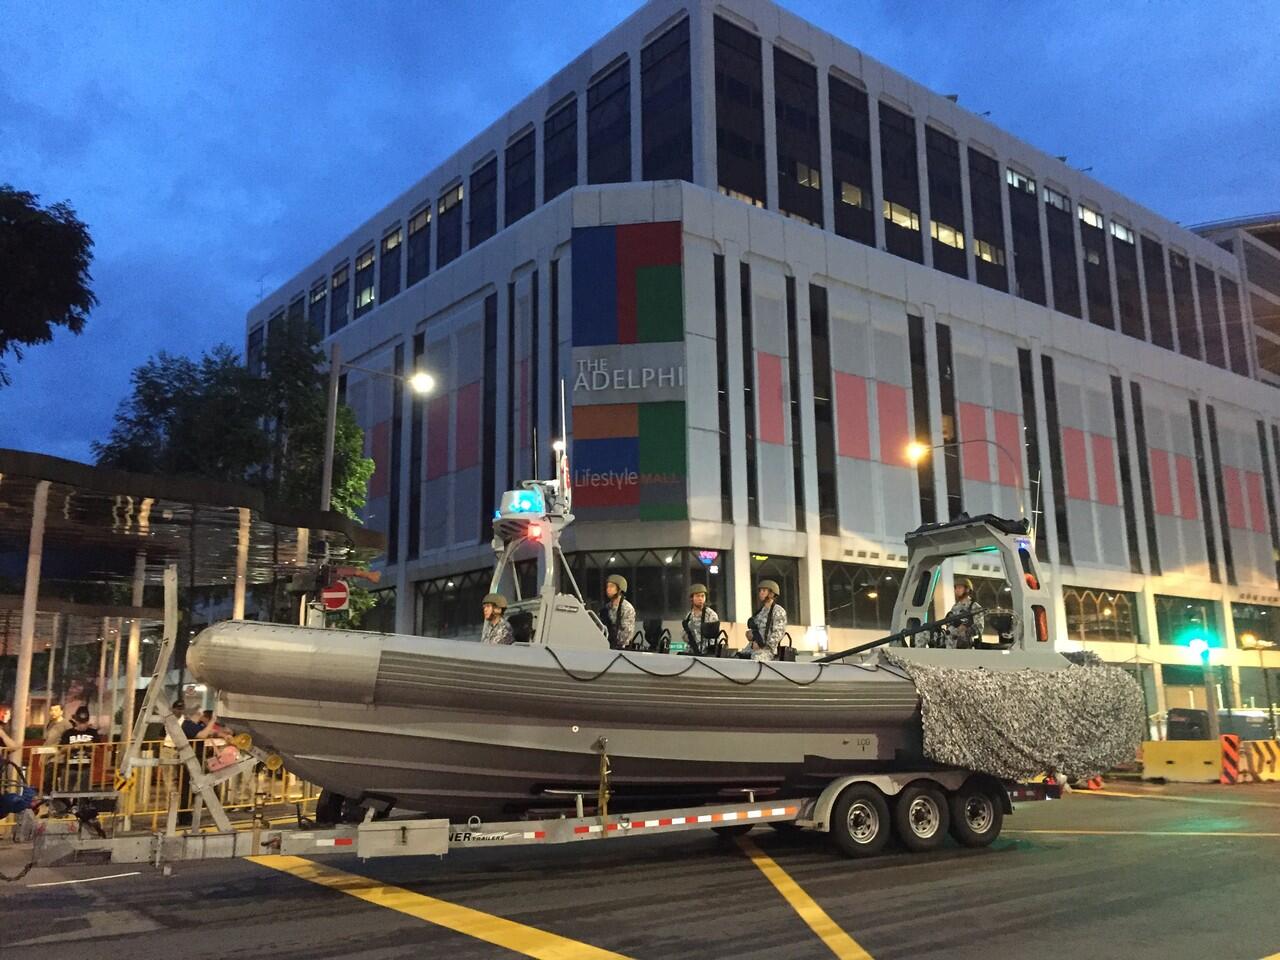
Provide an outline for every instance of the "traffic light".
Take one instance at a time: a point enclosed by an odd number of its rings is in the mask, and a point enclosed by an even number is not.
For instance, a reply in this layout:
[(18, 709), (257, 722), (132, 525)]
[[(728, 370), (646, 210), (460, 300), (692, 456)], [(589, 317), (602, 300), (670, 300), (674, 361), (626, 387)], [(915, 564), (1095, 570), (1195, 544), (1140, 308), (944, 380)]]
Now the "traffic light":
[(1199, 636), (1192, 637), (1188, 644), (1190, 651), (1201, 661), (1202, 665), (1208, 666), (1210, 653), (1210, 645), (1203, 637)]

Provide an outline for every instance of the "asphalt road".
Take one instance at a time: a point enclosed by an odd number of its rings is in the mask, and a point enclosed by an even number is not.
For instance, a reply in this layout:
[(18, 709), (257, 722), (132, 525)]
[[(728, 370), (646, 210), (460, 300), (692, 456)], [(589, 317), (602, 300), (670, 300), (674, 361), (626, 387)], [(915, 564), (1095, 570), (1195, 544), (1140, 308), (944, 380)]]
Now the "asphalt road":
[[(1020, 806), (993, 848), (975, 852), (951, 846), (932, 856), (900, 853), (860, 862), (846, 860), (818, 836), (784, 836), (760, 825), (751, 839), (795, 886), (786, 897), (740, 845), (699, 832), (535, 849), (461, 851), (440, 860), (359, 861), (353, 857), (322, 858), (322, 877), (303, 878), (308, 864), (231, 861), (179, 864), (167, 878), (150, 866), (105, 865), (33, 870), (20, 883), (0, 884), (0, 957), (33, 958), (91, 955), (192, 960), (235, 958), (501, 958), (525, 956), (659, 960), (722, 958), (1013, 958), (1069, 955), (1096, 958), (1265, 958), (1280, 953), (1280, 911), (1275, 908), (1280, 850), (1280, 786), (1147, 788), (1115, 786), (1143, 797), (1075, 794), (1061, 801)], [(36, 886), (133, 872), (137, 875), (50, 886)]]

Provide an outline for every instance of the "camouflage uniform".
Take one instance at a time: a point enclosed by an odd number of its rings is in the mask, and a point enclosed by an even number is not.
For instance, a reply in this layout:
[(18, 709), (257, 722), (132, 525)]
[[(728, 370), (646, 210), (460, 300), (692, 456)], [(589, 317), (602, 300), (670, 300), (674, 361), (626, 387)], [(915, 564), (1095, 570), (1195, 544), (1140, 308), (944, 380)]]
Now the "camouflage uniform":
[(616, 646), (620, 648), (629, 646), (636, 632), (636, 613), (632, 604), (620, 595), (604, 605), (602, 618), (609, 629), (612, 636), (616, 636)]
[(787, 615), (785, 609), (775, 601), (772, 605), (762, 607), (748, 622), (752, 639), (761, 638), (765, 646), (761, 647), (753, 643), (749, 645), (750, 658), (754, 660), (776, 660), (781, 642), (785, 636), (787, 625)]
[(943, 628), (946, 648), (970, 649), (981, 636), (984, 628), (983, 607), (970, 596), (956, 602), (948, 613), (948, 617), (964, 615), (971, 618), (971, 623), (962, 621), (948, 624)]
[(695, 611), (691, 608), (682, 622), (685, 638), (694, 650), (701, 651), (708, 642), (702, 637), (702, 628), (704, 624), (719, 622), (718, 614), (708, 605), (704, 605), (700, 613)]
[(495, 621), (485, 621), (482, 629), (481, 644), (512, 644), (514, 640), (512, 629), (510, 624), (504, 616)]

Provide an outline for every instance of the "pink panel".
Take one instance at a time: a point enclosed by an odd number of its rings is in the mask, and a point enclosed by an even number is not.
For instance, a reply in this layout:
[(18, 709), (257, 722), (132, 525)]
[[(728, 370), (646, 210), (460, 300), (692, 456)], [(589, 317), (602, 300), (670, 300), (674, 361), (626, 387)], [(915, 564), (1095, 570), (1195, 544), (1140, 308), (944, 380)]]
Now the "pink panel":
[(1067, 497), (1082, 500), (1091, 500), (1085, 438), (1084, 432), (1074, 428), (1062, 428), (1062, 448), (1067, 484)]
[(870, 459), (870, 441), (868, 399), (866, 379), (836, 370), (835, 383), (838, 429), (838, 452), (840, 456), (862, 459)]
[(910, 438), (908, 412), (907, 391), (905, 387), (877, 381), (876, 391), (880, 440), (879, 458), (882, 463), (904, 466), (911, 466), (906, 450)]
[(1180, 512), (1180, 516), (1187, 520), (1195, 520), (1199, 518), (1196, 485), (1191, 457), (1175, 453), (1174, 460)]
[(474, 466), (479, 462), (480, 440), (479, 432), (481, 401), (480, 382), (476, 381), (460, 388), (457, 392), (457, 405), (455, 415), (456, 430), (455, 437), (455, 470), (461, 470)]
[(1117, 486), (1115, 452), (1114, 443), (1111, 437), (1094, 434), (1090, 435), (1093, 457), (1093, 468), (1096, 485), (1096, 500), (1101, 503), (1116, 506), (1120, 503)]
[(782, 357), (764, 352), (757, 352), (758, 436), (762, 442), (778, 444), (786, 443), (782, 375)]
[(1256, 532), (1262, 533), (1268, 530), (1269, 522), (1263, 491), (1263, 474), (1256, 472), (1248, 471), (1244, 473), (1250, 513), (1250, 528)]
[(1227, 518), (1229, 527), (1236, 529), (1246, 529), (1248, 525), (1245, 510), (1244, 492), (1239, 469), (1235, 467), (1223, 467), (1221, 479), (1227, 510)]
[(1164, 449), (1153, 448), (1149, 450), (1151, 493), (1154, 513), (1164, 516), (1175, 516), (1170, 472), (1169, 455)]
[(990, 445), (982, 442), (966, 442), (987, 440), (986, 408), (976, 404), (960, 402), (958, 406), (960, 448), (963, 478), (970, 480), (990, 483), (991, 478), (990, 463)]
[(425, 419), (426, 479), (435, 479), (449, 472), (449, 457), (450, 393), (431, 398), (427, 403)]
[(390, 430), (391, 424), (388, 419), (375, 423), (371, 431), (369, 453), (376, 466), (369, 482), (369, 500), (389, 494), (391, 470), (390, 443)]
[(1021, 487), (1021, 457), (1023, 442), (1020, 418), (1018, 414), (998, 410), (994, 412), (995, 439), (1004, 452), (997, 452), (998, 481), (1002, 486)]

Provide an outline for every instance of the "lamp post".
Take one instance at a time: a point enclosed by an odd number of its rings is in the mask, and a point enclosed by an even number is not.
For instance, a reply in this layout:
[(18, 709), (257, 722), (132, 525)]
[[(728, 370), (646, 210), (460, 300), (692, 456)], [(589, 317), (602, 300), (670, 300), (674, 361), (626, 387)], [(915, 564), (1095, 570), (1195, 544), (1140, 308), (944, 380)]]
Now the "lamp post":
[(1191, 653), (1199, 658), (1202, 664), (1204, 688), (1206, 704), (1208, 740), (1215, 741), (1219, 739), (1220, 730), (1217, 712), (1217, 701), (1215, 683), (1210, 661), (1211, 649), (1207, 641), (1198, 635), (1190, 640), (1189, 647)]
[(400, 382), (418, 396), (426, 396), (435, 389), (435, 378), (426, 371), (418, 370), (407, 376), (360, 367), (342, 362), (339, 344), (335, 341), (331, 346), (327, 402), (324, 456), (322, 470), (320, 507), (322, 511), (329, 511), (331, 504), (339, 378), (342, 370), (354, 370), (371, 375), (386, 377)]
[(1251, 632), (1245, 632), (1238, 637), (1242, 648), (1256, 650), (1259, 657), (1259, 664), (1263, 679), (1270, 730), (1272, 739), (1277, 739), (1277, 728), (1268, 671), (1264, 661), (1263, 650), (1274, 649), (1276, 643), (1263, 640)]
[[(933, 445), (927, 445), (919, 441), (911, 441), (906, 448), (906, 457), (912, 465), (916, 465), (933, 451), (954, 448), (974, 443), (984, 443), (992, 446), (1007, 458), (1013, 468), (1016, 478), (1022, 473), (1019, 462), (1008, 449), (998, 442), (989, 438), (979, 437)], [(1020, 517), (1025, 518), (1026, 514), (1020, 482), (1017, 486), (1017, 498)]]

